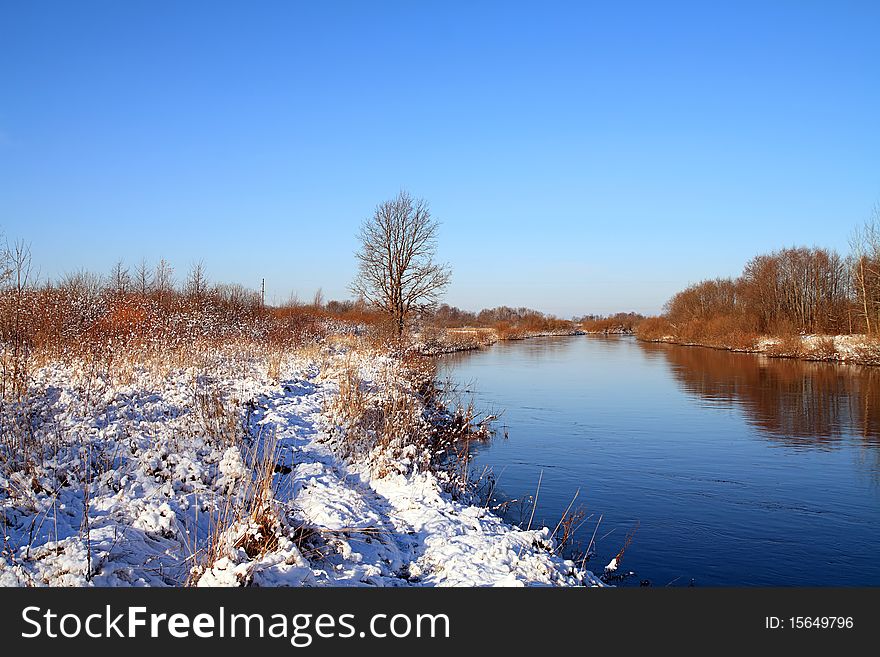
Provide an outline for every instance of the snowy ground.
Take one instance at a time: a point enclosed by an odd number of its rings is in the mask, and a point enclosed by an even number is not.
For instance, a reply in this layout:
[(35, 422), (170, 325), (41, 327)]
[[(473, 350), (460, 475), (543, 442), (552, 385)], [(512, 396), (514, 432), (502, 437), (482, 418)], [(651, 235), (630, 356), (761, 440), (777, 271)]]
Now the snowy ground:
[[(122, 382), (60, 365), (47, 365), (35, 372), (29, 402), (22, 407), (5, 401), (0, 449), (0, 506), (5, 538), (0, 563), (0, 585), (123, 586), (235, 585), (384, 586), (602, 585), (593, 575), (554, 555), (549, 529), (525, 531), (512, 527), (482, 507), (453, 500), (435, 474), (396, 468), (380, 476), (365, 462), (344, 462), (335, 446), (341, 430), (328, 408), (340, 389), (336, 365), (353, 354), (331, 353), (285, 358), (273, 381), (264, 359), (217, 356), (203, 367), (162, 371), (137, 367)], [(364, 387), (380, 387), (394, 369), (392, 360), (373, 355), (356, 357)], [(258, 523), (253, 500), (261, 463), (270, 465), (271, 492)]]
[(765, 354), (777, 357), (787, 357), (818, 361), (832, 361), (868, 365), (880, 365), (880, 341), (861, 334), (827, 336), (823, 335), (804, 334), (785, 338), (766, 336), (759, 338), (752, 347), (735, 347), (723, 344), (705, 344), (701, 342), (693, 342), (679, 339), (674, 336), (665, 336), (648, 341), (664, 343), (679, 344), (686, 346), (710, 346), (739, 352)]

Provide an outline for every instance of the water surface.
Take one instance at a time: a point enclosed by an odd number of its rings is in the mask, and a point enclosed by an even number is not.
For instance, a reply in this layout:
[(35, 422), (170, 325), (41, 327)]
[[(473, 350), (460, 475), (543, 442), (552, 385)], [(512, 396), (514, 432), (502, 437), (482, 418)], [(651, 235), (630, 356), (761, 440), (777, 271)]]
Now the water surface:
[(580, 336), (499, 343), (486, 350), (444, 357), (448, 372), (459, 385), (473, 393), (478, 407), (487, 412), (503, 411), (498, 438), (476, 449), (475, 473), (491, 467), (501, 499), (526, 500), (507, 507), (508, 520), (528, 522), (539, 479), (541, 483), (533, 524), (554, 527), (579, 488), (576, 506), (584, 505), (588, 518), (576, 536), (586, 546), (601, 514), (596, 554), (588, 565), (599, 572), (621, 547), (629, 531), (638, 526), (620, 569), (637, 573), (620, 584), (725, 585), (797, 586), (816, 585), (880, 585), (880, 369), (780, 359), (701, 348), (643, 343), (631, 338)]

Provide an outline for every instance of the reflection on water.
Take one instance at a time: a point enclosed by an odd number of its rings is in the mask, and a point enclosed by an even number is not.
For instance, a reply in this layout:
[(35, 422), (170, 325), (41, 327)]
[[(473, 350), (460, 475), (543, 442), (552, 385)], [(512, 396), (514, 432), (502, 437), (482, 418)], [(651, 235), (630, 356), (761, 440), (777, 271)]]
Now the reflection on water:
[[(592, 568), (600, 570), (620, 548), (625, 535), (638, 523), (640, 528), (624, 559), (624, 567), (638, 572), (632, 583), (719, 585), (880, 585), (880, 562), (874, 556), (880, 541), (880, 369), (779, 359), (693, 347), (643, 343), (630, 338), (589, 336), (499, 343), (488, 349), (443, 357), (449, 375), (463, 388), (472, 391), (479, 410), (503, 413), (500, 437), (475, 447), (475, 472), (490, 468), (498, 476), (497, 491), (505, 499), (529, 500), (541, 482), (534, 520), (553, 528), (577, 492), (590, 517), (574, 538), (587, 545), (601, 516)], [(509, 511), (508, 520), (520, 520), (515, 511)]]
[(707, 348), (687, 347), (639, 342), (640, 347), (650, 356), (661, 357), (667, 361), (676, 380), (687, 393), (697, 396), (711, 404), (735, 404), (744, 411), (747, 421), (769, 437), (793, 445), (832, 447), (843, 435), (857, 435), (874, 448), (880, 445), (880, 368), (802, 361), (794, 359), (776, 359)]

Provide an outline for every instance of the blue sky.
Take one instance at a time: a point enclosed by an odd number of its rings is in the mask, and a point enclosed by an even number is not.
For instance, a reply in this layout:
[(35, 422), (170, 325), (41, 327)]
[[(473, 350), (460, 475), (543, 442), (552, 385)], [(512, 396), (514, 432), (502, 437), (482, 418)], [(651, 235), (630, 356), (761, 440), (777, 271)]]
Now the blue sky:
[(106, 273), (115, 261), (171, 260), (181, 278), (194, 261), (203, 260), (212, 279), (257, 287), (265, 276), (269, 298), (310, 297), (321, 286), (327, 298), (345, 298), (355, 270), (356, 231), (361, 220), (402, 188), (428, 200), (441, 226), (439, 256), (454, 268), (446, 301), (470, 309), (502, 304), (530, 306), (565, 316), (622, 310), (656, 312), (673, 292), (701, 278), (738, 274), (748, 257), (783, 246), (822, 245), (845, 251), (850, 231), (869, 217), (880, 193), (880, 2), (620, 2), (596, 3), (432, 2), (0, 2), (0, 226), (8, 238), (28, 240), (44, 278), (83, 268)]

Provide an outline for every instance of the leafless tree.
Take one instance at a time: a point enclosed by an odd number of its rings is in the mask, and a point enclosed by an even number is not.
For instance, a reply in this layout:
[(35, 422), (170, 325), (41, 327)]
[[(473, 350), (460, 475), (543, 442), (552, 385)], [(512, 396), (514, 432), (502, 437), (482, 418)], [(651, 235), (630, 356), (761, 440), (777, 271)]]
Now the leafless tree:
[(32, 327), (27, 320), (28, 309), (27, 294), (33, 282), (32, 259), (30, 246), (24, 242), (18, 241), (12, 247), (4, 246), (4, 253), (0, 262), (0, 278), (8, 287), (7, 294), (2, 297), (0, 305), (0, 344), (5, 343), (10, 351), (0, 359), (0, 398), (5, 398), (10, 391), (19, 396), (27, 387), (27, 375), (31, 349), (30, 331)]
[(320, 286), (316, 291), (313, 297), (312, 305), (315, 309), (319, 309), (323, 308), (324, 304), (324, 298), (323, 291)]
[(185, 286), (185, 293), (192, 298), (198, 300), (202, 299), (207, 293), (208, 289), (208, 280), (203, 262), (199, 261), (198, 263), (194, 264), (190, 270)]
[(15, 243), (12, 247), (8, 249), (8, 260), (10, 267), (9, 276), (12, 282), (13, 288), (16, 294), (22, 295), (31, 284), (33, 280), (32, 259), (30, 245), (20, 241)]
[(239, 284), (218, 284), (213, 286), (212, 291), (215, 296), (222, 302), (235, 309), (236, 312), (245, 309), (260, 308), (260, 293), (255, 291), (250, 290)]
[(350, 289), (388, 314), (392, 319), (398, 335), (403, 333), (408, 317), (412, 311), (428, 309), (437, 304), (452, 275), (448, 266), (435, 263), (438, 223), (431, 216), (427, 202), (421, 199), (414, 199), (403, 190), (395, 199), (381, 203), (376, 209), (372, 217), (363, 222), (358, 238), (362, 246), (356, 255), (359, 265), (358, 276)]
[[(2, 287), (7, 281), (11, 279), (13, 271), (12, 266), (12, 254), (6, 242), (4, 241), (0, 241), (0, 287)], [(0, 240), (2, 240), (2, 233), (0, 233)]]
[(810, 332), (836, 332), (845, 327), (850, 303), (846, 264), (836, 252), (818, 247), (785, 249), (753, 258), (745, 267), (743, 275), (738, 282), (742, 299), (745, 303), (743, 310), (756, 319), (756, 328), (761, 331), (778, 333), (786, 328)]
[(155, 290), (158, 296), (158, 301), (161, 305), (164, 301), (174, 289), (173, 268), (169, 262), (162, 258), (157, 265), (155, 271), (153, 281)]
[(850, 239), (851, 254), (850, 261), (852, 284), (860, 311), (865, 322), (866, 333), (871, 334), (878, 330), (877, 310), (880, 305), (880, 204), (874, 207), (871, 219), (862, 227), (855, 230)]
[[(60, 288), (68, 292), (72, 298), (83, 299), (91, 303), (96, 302), (105, 288), (106, 282), (101, 275), (82, 269), (65, 274), (60, 281)], [(113, 285), (112, 280), (108, 284)]]
[(124, 294), (128, 292), (131, 286), (131, 277), (128, 269), (120, 259), (114, 266), (111, 275), (111, 284), (114, 292), (120, 294)]
[(135, 284), (137, 292), (145, 298), (152, 288), (153, 282), (153, 274), (145, 258), (137, 265), (135, 272)]

